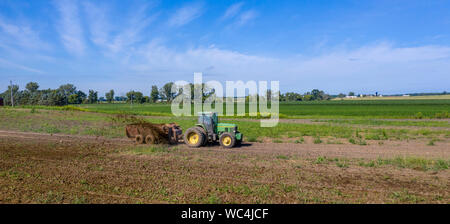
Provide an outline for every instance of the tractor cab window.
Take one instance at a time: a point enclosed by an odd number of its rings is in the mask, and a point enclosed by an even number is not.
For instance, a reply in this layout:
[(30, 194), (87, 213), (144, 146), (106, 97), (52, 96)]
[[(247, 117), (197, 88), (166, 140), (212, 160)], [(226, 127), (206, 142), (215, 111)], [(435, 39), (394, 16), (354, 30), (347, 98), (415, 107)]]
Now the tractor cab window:
[(198, 122), (199, 124), (203, 124), (205, 122), (206, 118), (205, 117), (207, 116), (204, 115), (202, 115), (198, 117)]
[(210, 116), (204, 115), (200, 115), (198, 119), (198, 123), (203, 124), (207, 130), (208, 132), (213, 131), (213, 126), (212, 117)]

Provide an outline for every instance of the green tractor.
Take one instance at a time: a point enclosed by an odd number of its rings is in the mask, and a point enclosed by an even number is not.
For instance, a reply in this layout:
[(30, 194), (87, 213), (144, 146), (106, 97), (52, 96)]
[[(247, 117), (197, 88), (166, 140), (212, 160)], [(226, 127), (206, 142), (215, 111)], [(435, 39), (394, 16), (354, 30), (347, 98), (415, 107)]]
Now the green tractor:
[(218, 123), (218, 118), (217, 113), (211, 112), (200, 112), (198, 118), (198, 122), (195, 126), (188, 129), (187, 130), (184, 135), (184, 141), (188, 146), (193, 147), (198, 147), (203, 146), (210, 142), (212, 143), (218, 141), (222, 147), (231, 148), (235, 146), (240, 146), (243, 136), (238, 130), (237, 124), (223, 123)]

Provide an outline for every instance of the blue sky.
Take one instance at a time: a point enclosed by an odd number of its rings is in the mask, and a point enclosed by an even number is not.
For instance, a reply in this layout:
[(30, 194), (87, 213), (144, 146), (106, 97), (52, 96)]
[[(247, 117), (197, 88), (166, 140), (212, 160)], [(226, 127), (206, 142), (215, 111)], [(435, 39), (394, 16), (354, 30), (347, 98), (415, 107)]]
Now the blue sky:
[(112, 88), (119, 96), (132, 89), (149, 94), (151, 85), (155, 84), (159, 86), (169, 81), (184, 80), (193, 82), (193, 72), (202, 72), (205, 80), (231, 81), (240, 80), (279, 80), (281, 92), (291, 91), (304, 92), (317, 88), (335, 94), (342, 92), (373, 93), (377, 91), (383, 94), (415, 92), (433, 92), (450, 91), (450, 1), (381, 0), (369, 1), (255, 1), (72, 1), (68, 0), (48, 1), (42, 0), (34, 1), (0, 0), (0, 91), (4, 91), (12, 80), (23, 88), (28, 81), (37, 81), (42, 88), (57, 88), (60, 84), (73, 83), (81, 90), (96, 89), (102, 94)]

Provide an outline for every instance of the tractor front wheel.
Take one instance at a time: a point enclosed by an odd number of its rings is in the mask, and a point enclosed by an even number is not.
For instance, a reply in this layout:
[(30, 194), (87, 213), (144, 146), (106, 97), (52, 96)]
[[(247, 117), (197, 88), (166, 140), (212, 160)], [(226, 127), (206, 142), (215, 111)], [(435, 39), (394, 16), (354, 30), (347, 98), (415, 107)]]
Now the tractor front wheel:
[(224, 133), (220, 136), (219, 141), (220, 145), (223, 147), (227, 148), (231, 148), (235, 145), (236, 141), (235, 137), (232, 135), (228, 133)]
[(184, 135), (184, 140), (186, 144), (190, 147), (199, 147), (203, 144), (204, 140), (205, 137), (201, 131), (194, 127), (187, 129), (187, 130)]

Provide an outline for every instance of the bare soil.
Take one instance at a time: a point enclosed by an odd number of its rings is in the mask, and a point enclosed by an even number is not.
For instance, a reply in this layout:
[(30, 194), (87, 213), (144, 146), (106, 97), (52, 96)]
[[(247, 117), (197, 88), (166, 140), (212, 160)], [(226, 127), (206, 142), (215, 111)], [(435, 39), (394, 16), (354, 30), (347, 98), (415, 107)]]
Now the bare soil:
[[(427, 146), (423, 142), (387, 141), (384, 145), (370, 144), (365, 146), (345, 144), (341, 145), (313, 144), (308, 141), (304, 144), (286, 143), (244, 143), (241, 148), (225, 149), (216, 145), (199, 148), (190, 148), (183, 144), (175, 146), (160, 146), (138, 145), (126, 138), (105, 138), (101, 137), (7, 131), (0, 131), (0, 203), (450, 203), (449, 170), (422, 170), (398, 167), (391, 165), (368, 167), (358, 165), (358, 161), (368, 161), (380, 158), (411, 157), (431, 159), (450, 159), (449, 145), (448, 141), (438, 142), (433, 146)], [(317, 163), (319, 157), (330, 158), (327, 162)]]

